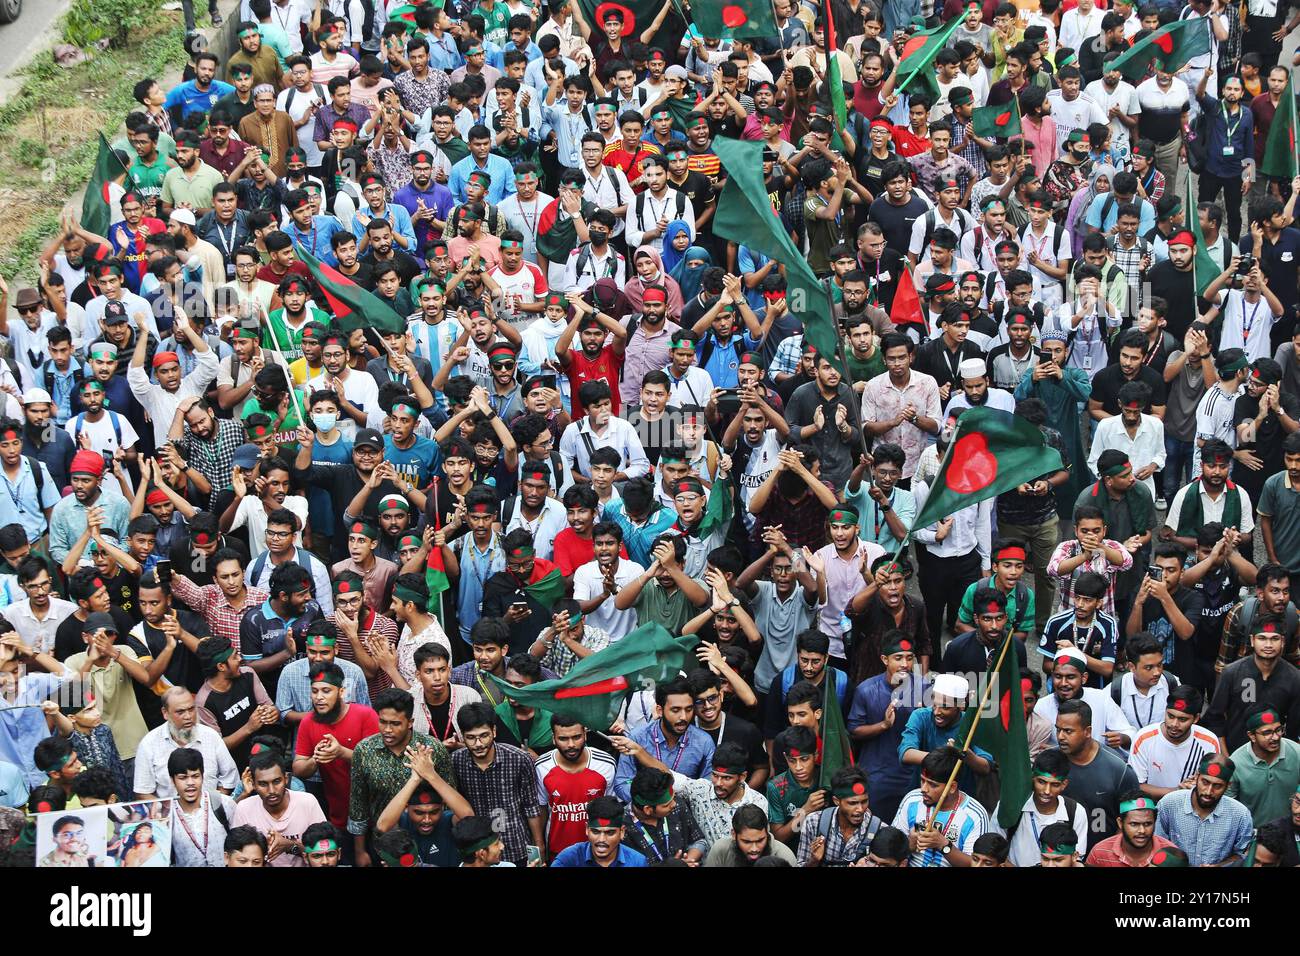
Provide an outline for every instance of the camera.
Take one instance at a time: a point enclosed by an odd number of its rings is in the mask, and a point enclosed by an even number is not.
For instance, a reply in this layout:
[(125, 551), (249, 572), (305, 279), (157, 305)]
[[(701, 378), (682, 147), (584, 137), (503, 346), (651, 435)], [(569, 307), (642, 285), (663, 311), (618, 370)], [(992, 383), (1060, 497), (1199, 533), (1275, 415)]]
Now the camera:
[(1252, 255), (1241, 256), (1235, 272), (1236, 276), (1244, 277), (1249, 274), (1253, 270), (1257, 263), (1257, 259)]

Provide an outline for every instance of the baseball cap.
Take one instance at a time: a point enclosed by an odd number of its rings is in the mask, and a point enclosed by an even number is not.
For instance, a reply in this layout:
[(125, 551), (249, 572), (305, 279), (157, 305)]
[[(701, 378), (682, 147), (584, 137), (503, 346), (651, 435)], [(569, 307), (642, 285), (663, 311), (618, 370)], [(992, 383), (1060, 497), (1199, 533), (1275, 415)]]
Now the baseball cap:
[(261, 452), (257, 445), (250, 443), (240, 444), (234, 451), (232, 458), (232, 464), (245, 470), (253, 468), (261, 458)]
[(353, 444), (354, 448), (364, 446), (379, 449), (384, 449), (384, 439), (380, 432), (374, 429), (360, 429), (356, 434)]

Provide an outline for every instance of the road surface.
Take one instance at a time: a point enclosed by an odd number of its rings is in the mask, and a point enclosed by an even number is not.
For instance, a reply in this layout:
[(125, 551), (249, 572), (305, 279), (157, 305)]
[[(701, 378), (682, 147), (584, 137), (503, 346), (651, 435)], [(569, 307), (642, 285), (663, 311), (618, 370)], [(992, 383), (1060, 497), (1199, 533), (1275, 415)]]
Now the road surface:
[(70, 0), (25, 0), (22, 12), (18, 20), (10, 24), (0, 25), (0, 84), (0, 103), (4, 102), (18, 84), (11, 76), (28, 63), (35, 52), (47, 49), (59, 39), (53, 35), (54, 23), (70, 5)]

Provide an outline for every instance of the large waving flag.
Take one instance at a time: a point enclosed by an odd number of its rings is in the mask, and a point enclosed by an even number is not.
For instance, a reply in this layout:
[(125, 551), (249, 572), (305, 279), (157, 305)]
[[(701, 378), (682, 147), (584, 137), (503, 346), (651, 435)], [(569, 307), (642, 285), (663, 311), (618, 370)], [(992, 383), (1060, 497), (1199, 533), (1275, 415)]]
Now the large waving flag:
[(1300, 162), (1297, 158), (1296, 113), (1295, 90), (1294, 90), (1289, 69), (1287, 83), (1267, 136), (1260, 169), (1260, 174), (1289, 181), (1300, 174)]
[(828, 0), (822, 7), (825, 20), (825, 40), (827, 64), (826, 75), (826, 82), (829, 88), (829, 96), (836, 129), (843, 130), (847, 125), (847, 108), (844, 93), (842, 75), (838, 59), (838, 45), (832, 4)]
[(578, 661), (565, 677), (517, 688), (493, 675), (488, 675), (505, 695), (523, 706), (539, 708), (581, 721), (588, 728), (605, 732), (616, 720), (624, 698), (630, 693), (673, 678), (681, 672), (699, 638), (693, 634), (674, 639), (664, 627), (654, 623), (647, 623), (640, 626), (614, 644)]
[(1060, 454), (1046, 445), (1042, 433), (1035, 425), (1006, 411), (985, 406), (968, 409), (959, 417), (951, 445), (931, 486), (928, 498), (911, 525), (913, 529), (927, 527), (968, 506), (998, 495), (1045, 474), (1060, 470), (1063, 466)]
[(991, 658), (982, 688), (988, 688), (987, 710), (982, 712), (981, 700), (972, 703), (967, 709), (959, 732), (953, 738), (964, 741), (974, 723), (974, 734), (970, 742), (992, 755), (998, 767), (1000, 795), (998, 821), (1003, 828), (1009, 828), (1019, 820), (1022, 808), (1031, 793), (1031, 772), (1026, 723), (1018, 659), (1011, 644), (1014, 639), (1008, 630), (997, 655)]
[(717, 137), (712, 146), (729, 176), (718, 202), (713, 224), (714, 234), (746, 246), (783, 265), (786, 271), (788, 301), (792, 310), (802, 318), (805, 338), (824, 356), (835, 357), (839, 339), (824, 286), (809, 267), (805, 255), (796, 247), (771, 204), (762, 172), (762, 143)]
[(1116, 70), (1131, 82), (1137, 83), (1145, 77), (1152, 66), (1165, 72), (1174, 73), (1192, 59), (1207, 53), (1211, 50), (1209, 19), (1203, 16), (1173, 22), (1159, 27), (1146, 37), (1134, 44), (1109, 65), (1107, 69)]
[(933, 62), (938, 53), (947, 46), (952, 35), (965, 18), (964, 8), (962, 13), (948, 24), (914, 34), (904, 45), (897, 70), (898, 80), (895, 88), (901, 92), (924, 92), (936, 97), (939, 91), (933, 67)]
[(81, 224), (87, 230), (101, 236), (107, 236), (112, 222), (112, 205), (108, 189), (118, 178), (127, 174), (127, 170), (104, 136), (100, 132), (96, 163), (83, 198)]
[(309, 269), (327, 301), (329, 310), (342, 330), (349, 331), (359, 328), (372, 328), (382, 332), (403, 332), (407, 329), (406, 320), (373, 293), (363, 288), (334, 268), (320, 261), (300, 246), (294, 248), (297, 256)]
[(692, 6), (691, 13), (692, 19), (703, 36), (710, 38), (728, 36), (735, 39), (778, 37), (781, 31), (776, 27), (771, 0), (710, 0)]
[[(1192, 214), (1187, 218), (1196, 243), (1193, 264), (1194, 285), (1198, 296), (1203, 296), (1205, 291), (1222, 271), (1208, 251), (1208, 247), (1201, 226), (1198, 214)], [(1191, 176), (1186, 176), (1183, 201), (1185, 210), (1194, 213), (1197, 207), (1192, 195)]]

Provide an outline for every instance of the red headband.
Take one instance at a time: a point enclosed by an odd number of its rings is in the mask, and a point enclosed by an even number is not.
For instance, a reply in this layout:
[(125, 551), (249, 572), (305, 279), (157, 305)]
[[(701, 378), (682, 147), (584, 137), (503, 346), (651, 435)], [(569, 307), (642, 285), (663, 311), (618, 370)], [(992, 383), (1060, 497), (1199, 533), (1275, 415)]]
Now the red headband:
[(643, 302), (666, 302), (666, 293), (661, 289), (648, 289), (642, 294)]

